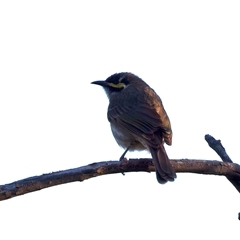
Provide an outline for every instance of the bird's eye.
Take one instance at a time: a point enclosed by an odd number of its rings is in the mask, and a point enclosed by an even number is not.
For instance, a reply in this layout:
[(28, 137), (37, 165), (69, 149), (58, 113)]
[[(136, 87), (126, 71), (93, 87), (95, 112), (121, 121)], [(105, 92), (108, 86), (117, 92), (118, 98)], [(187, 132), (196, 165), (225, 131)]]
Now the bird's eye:
[(119, 83), (124, 82), (125, 76), (125, 75), (121, 77), (120, 77), (118, 81)]
[(120, 78), (118, 82), (121, 83), (122, 83), (126, 86), (125, 87), (129, 84), (129, 81), (126, 75), (125, 75), (121, 77)]

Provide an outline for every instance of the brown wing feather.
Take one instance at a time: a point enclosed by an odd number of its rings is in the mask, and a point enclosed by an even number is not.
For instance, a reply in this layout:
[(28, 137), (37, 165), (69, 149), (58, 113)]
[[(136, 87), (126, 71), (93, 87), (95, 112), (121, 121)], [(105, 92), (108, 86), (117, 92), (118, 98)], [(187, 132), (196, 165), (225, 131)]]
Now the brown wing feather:
[(108, 120), (117, 124), (122, 124), (120, 125), (135, 134), (142, 137), (150, 145), (148, 146), (157, 147), (162, 141), (163, 137), (167, 144), (171, 145), (171, 140), (172, 134), (169, 120), (164, 109), (161, 116), (157, 111), (157, 110), (146, 104), (141, 104), (137, 107), (133, 108), (128, 108), (123, 105), (118, 105), (113, 108), (108, 108)]

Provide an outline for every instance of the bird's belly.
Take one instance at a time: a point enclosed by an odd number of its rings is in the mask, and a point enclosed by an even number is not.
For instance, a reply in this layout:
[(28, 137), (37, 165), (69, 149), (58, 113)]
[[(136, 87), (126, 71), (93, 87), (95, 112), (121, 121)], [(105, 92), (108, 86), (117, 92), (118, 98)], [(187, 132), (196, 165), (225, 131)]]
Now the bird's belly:
[(119, 146), (126, 148), (130, 147), (129, 151), (134, 150), (143, 150), (147, 148), (141, 143), (140, 139), (139, 139), (130, 132), (117, 126), (117, 128), (114, 123), (113, 125), (111, 122), (111, 129), (114, 137)]

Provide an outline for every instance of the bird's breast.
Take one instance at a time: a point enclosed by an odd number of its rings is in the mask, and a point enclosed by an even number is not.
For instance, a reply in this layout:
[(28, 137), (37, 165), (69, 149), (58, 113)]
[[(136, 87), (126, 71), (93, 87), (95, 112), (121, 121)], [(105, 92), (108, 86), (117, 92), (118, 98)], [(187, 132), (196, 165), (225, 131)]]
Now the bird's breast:
[(130, 151), (133, 150), (142, 150), (146, 149), (146, 146), (143, 146), (137, 136), (135, 136), (129, 131), (114, 123), (111, 123), (111, 127), (112, 133), (115, 139), (119, 146), (124, 147), (122, 148), (127, 148), (131, 146)]

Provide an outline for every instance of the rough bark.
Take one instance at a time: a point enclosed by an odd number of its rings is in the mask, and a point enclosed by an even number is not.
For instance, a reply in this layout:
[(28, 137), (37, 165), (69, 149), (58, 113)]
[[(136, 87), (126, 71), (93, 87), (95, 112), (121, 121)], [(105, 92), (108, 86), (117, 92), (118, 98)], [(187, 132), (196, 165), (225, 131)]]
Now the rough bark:
[[(223, 162), (228, 163), (233, 163), (233, 162), (228, 155), (220, 140), (217, 140), (210, 135), (205, 135), (205, 139), (208, 143), (211, 148), (217, 153), (222, 160)], [(227, 176), (226, 174), (227, 179), (231, 182), (238, 191), (239, 193), (240, 191), (240, 178), (236, 176)]]
[[(5, 200), (14, 197), (46, 188), (75, 181), (79, 181), (81, 182), (85, 180), (102, 175), (129, 172), (150, 172), (155, 171), (155, 169), (151, 159), (131, 159), (128, 161), (109, 161), (94, 163), (84, 166), (78, 168), (45, 174), (24, 179), (11, 183), (3, 185), (0, 185), (0, 200)], [(170, 160), (176, 172), (188, 173), (207, 174), (225, 176), (234, 186), (240, 193), (240, 167), (238, 164), (232, 163), (225, 150), (222, 146), (220, 141), (216, 141), (212, 136), (206, 134), (205, 138), (209, 144), (220, 156), (224, 162), (216, 161), (186, 159), (182, 160)]]

